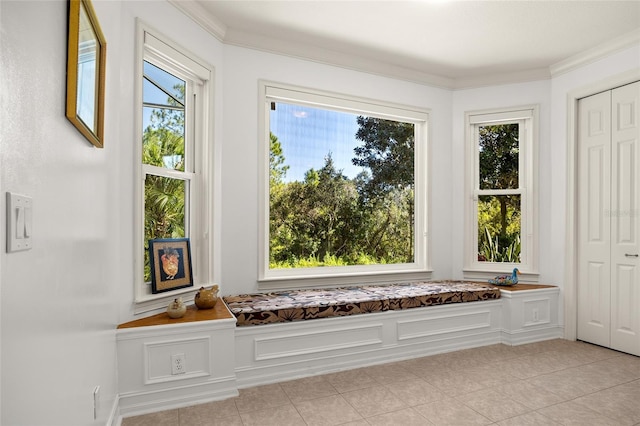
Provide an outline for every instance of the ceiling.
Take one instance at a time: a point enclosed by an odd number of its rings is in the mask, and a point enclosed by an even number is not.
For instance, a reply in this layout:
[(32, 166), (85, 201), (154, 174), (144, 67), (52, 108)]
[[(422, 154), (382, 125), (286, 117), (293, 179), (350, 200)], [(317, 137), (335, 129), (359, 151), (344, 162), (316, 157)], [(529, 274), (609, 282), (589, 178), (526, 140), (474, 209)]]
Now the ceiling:
[(169, 0), (225, 43), (303, 58), (353, 69), (456, 89), (508, 82), (525, 81), (546, 78), (569, 69), (576, 64), (596, 59), (640, 40), (640, 1), (479, 1), (424, 0), (420, 1), (325, 1), (295, 0), (283, 1), (261, 0), (255, 1)]

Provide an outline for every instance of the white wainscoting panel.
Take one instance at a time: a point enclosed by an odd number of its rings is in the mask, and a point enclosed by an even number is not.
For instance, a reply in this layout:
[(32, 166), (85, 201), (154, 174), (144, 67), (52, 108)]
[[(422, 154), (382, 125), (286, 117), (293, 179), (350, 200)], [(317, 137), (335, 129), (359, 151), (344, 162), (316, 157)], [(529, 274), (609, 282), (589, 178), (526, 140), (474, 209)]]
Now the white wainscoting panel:
[(501, 317), (502, 300), (494, 300), (408, 309), (276, 324), (236, 327), (236, 374), (238, 386), (242, 388), (331, 372), (479, 346), (500, 343), (502, 330)]
[(511, 291), (507, 289), (501, 289), (501, 298), (503, 305), (503, 344), (516, 345), (558, 338), (562, 338), (564, 331), (558, 320), (559, 292), (559, 287), (544, 288), (521, 291)]
[(456, 332), (477, 330), (480, 329), (489, 329), (491, 326), (491, 310), (484, 310), (475, 312), (446, 315), (431, 318), (403, 321), (398, 321), (398, 341), (423, 337), (437, 336)]
[(287, 358), (293, 356), (331, 352), (343, 349), (350, 349), (367, 346), (382, 344), (382, 323), (374, 323), (366, 326), (350, 327), (334, 327), (312, 332), (283, 334), (276, 336), (255, 339), (255, 354), (254, 358), (256, 361), (280, 358)]
[[(171, 340), (149, 343), (143, 343), (145, 374), (144, 383), (145, 385), (186, 379), (190, 378), (208, 376), (211, 374), (211, 364), (212, 360), (210, 354), (211, 340), (209, 336), (196, 337), (189, 339), (181, 339)], [(185, 372), (181, 374), (172, 375), (171, 357), (178, 354), (184, 355), (185, 360), (184, 364)]]
[[(559, 289), (554, 287), (521, 291), (502, 290), (500, 299), (438, 306), (264, 325), (236, 327), (234, 319), (118, 330), (119, 414), (135, 415), (227, 398), (239, 394), (237, 389), (366, 366), (500, 343), (514, 345), (563, 337), (563, 328), (558, 322)], [(187, 372), (181, 375), (171, 375), (170, 356), (176, 353), (185, 353)]]
[[(235, 346), (234, 342), (235, 318), (208, 321), (188, 322), (175, 324), (118, 329), (116, 335), (118, 355), (119, 395), (119, 414), (129, 416), (182, 407), (231, 397), (238, 395), (235, 372)], [(184, 354), (185, 360), (185, 373), (173, 375), (171, 367), (171, 355)]]
[(544, 298), (530, 299), (523, 300), (523, 327), (533, 327), (551, 323), (550, 309), (551, 301), (549, 297)]

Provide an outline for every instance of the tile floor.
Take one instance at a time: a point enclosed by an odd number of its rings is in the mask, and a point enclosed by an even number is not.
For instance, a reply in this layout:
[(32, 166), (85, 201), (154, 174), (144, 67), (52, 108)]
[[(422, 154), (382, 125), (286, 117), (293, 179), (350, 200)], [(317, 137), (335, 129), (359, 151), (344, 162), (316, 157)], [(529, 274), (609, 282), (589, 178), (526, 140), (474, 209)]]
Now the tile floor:
[(585, 343), (560, 340), (552, 340), (520, 346), (495, 345), (324, 375), (240, 390), (240, 396), (230, 399), (123, 419), (122, 426), (231, 426), (346, 425), (350, 426), (389, 425), (411, 426), (416, 425), (581, 425), (640, 425), (640, 358)]

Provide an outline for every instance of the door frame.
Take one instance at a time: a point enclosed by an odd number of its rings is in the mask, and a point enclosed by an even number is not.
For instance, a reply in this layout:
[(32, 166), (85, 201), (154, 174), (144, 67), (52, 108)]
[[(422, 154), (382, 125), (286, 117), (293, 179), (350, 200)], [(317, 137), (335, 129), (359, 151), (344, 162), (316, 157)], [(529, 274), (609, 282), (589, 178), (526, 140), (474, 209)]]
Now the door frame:
[(578, 101), (583, 98), (624, 85), (640, 81), (640, 69), (634, 69), (582, 87), (570, 91), (567, 96), (567, 165), (566, 169), (567, 189), (566, 224), (565, 246), (566, 250), (565, 261), (564, 294), (564, 338), (570, 340), (577, 340), (577, 316), (578, 312), (577, 299), (577, 258), (578, 248), (577, 236), (578, 212), (576, 208), (578, 188), (577, 174), (578, 122)]

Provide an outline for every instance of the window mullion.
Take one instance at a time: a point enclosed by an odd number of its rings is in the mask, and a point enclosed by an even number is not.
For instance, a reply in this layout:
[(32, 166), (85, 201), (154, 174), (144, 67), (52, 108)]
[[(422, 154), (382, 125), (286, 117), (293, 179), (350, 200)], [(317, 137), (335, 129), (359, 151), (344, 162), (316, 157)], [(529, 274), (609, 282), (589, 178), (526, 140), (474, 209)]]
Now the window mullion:
[(485, 195), (489, 196), (500, 195), (521, 195), (525, 193), (524, 188), (519, 188), (517, 189), (488, 189), (476, 190), (475, 194), (476, 196)]

